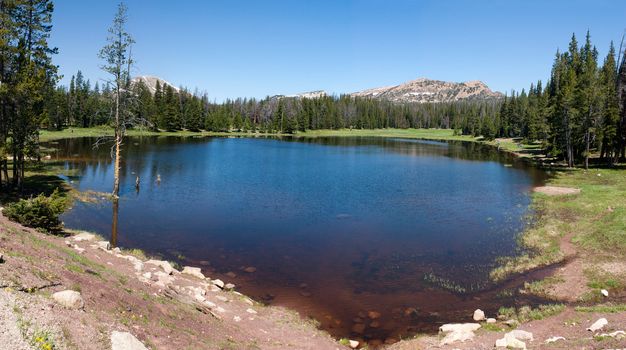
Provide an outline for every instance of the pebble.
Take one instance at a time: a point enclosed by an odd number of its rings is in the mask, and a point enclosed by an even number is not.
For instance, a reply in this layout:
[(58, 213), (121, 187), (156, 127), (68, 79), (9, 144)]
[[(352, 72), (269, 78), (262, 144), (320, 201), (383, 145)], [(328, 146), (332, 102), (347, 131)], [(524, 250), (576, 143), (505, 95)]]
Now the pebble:
[(84, 306), (84, 302), (82, 297), (80, 293), (76, 291), (70, 290), (66, 290), (57, 292), (52, 295), (53, 300), (54, 300), (59, 304), (69, 309), (82, 309)]
[(359, 345), (360, 344), (359, 341), (353, 340), (349, 340), (349, 346), (354, 349), (356, 349)]
[(545, 340), (545, 343), (548, 344), (556, 342), (562, 340), (567, 340), (563, 337), (561, 336), (554, 336), (556, 337), (552, 337)]
[(243, 270), (248, 273), (252, 273), (256, 272), (257, 269), (254, 267), (251, 266), (247, 267)]
[(479, 322), (477, 321), (481, 321), (485, 320), (485, 313), (480, 309), (478, 309), (474, 311), (473, 316), (473, 320)]
[(486, 321), (486, 323), (491, 324), (495, 324), (497, 322), (495, 318), (487, 318)]
[(213, 285), (217, 286), (218, 287), (223, 289), (225, 286), (224, 282), (219, 279), (214, 279), (216, 280), (212, 280)]
[(377, 319), (381, 317), (381, 313), (376, 311), (369, 311), (367, 315), (370, 319)]
[(608, 297), (609, 296), (609, 292), (605, 289), (601, 289), (601, 293), (604, 297)]

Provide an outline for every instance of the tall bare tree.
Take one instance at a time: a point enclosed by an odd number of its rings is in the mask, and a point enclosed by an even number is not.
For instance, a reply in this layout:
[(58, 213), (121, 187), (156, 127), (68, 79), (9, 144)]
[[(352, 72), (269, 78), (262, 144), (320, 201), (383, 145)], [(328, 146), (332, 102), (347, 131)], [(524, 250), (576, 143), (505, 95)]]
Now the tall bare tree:
[(132, 55), (132, 46), (134, 41), (130, 34), (126, 31), (127, 17), (127, 8), (124, 3), (120, 3), (112, 25), (109, 29), (109, 35), (107, 38), (107, 43), (101, 50), (99, 56), (106, 62), (101, 68), (112, 76), (110, 82), (114, 90), (112, 96), (113, 100), (111, 117), (114, 130), (114, 142), (112, 152), (114, 159), (114, 183), (112, 195), (115, 202), (119, 199), (120, 169), (121, 167), (121, 151), (126, 130), (127, 125), (132, 124), (132, 117), (130, 105), (132, 99), (130, 86), (131, 82), (130, 70), (133, 64)]

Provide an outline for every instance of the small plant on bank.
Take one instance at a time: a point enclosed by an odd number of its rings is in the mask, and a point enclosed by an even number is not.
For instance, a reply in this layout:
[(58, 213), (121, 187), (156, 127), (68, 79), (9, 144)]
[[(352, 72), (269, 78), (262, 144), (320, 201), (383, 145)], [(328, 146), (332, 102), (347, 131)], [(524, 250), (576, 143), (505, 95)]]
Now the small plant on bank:
[(21, 199), (17, 202), (9, 205), (4, 209), (3, 214), (12, 220), (26, 226), (34, 228), (46, 232), (57, 232), (61, 230), (62, 226), (58, 216), (64, 211), (66, 204), (66, 199), (56, 189), (49, 198), (41, 194), (37, 197), (26, 199)]

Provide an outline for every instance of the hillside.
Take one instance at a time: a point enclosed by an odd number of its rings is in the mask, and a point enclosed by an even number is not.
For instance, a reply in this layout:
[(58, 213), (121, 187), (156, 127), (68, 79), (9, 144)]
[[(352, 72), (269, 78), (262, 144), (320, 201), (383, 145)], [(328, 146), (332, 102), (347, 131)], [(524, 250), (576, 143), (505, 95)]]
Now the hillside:
[(352, 93), (352, 96), (376, 98), (402, 103), (452, 102), (466, 100), (494, 99), (503, 97), (502, 93), (492, 91), (487, 85), (480, 81), (472, 81), (459, 83), (442, 81), (421, 78), (393, 86), (374, 88)]

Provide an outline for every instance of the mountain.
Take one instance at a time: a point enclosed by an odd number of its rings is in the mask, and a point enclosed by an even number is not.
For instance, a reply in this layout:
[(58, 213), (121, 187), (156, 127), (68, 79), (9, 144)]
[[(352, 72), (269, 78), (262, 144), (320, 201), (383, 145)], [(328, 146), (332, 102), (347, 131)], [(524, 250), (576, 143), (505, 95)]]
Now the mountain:
[(288, 95), (275, 95), (270, 97), (271, 99), (292, 98), (306, 98), (310, 99), (323, 97), (328, 95), (327, 94), (324, 90), (317, 90), (315, 91), (305, 92), (296, 94)]
[(314, 98), (318, 98), (326, 96), (328, 94), (323, 90), (316, 90), (318, 91), (313, 91), (301, 93), (293, 95), (289, 95), (285, 97), (307, 98), (311, 99)]
[(465, 100), (497, 99), (505, 96), (501, 93), (492, 91), (487, 85), (480, 81), (473, 81), (457, 83), (421, 78), (393, 86), (374, 88), (352, 93), (351, 96), (367, 97), (379, 99), (383, 99), (395, 102), (404, 103), (451, 102)]
[(160, 78), (153, 76), (138, 76), (132, 78), (131, 83), (134, 84), (141, 82), (146, 86), (147, 86), (151, 93), (154, 94), (156, 90), (156, 88), (157, 80), (160, 84), (162, 88), (163, 87), (167, 85), (171, 86), (174, 90), (176, 92), (180, 91), (178, 90), (180, 89), (176, 87), (172, 84)]

